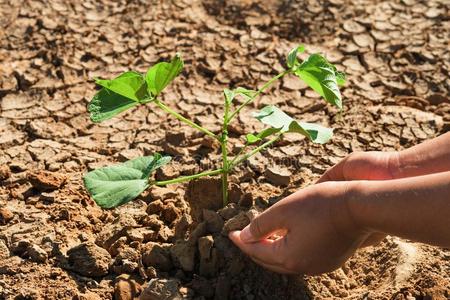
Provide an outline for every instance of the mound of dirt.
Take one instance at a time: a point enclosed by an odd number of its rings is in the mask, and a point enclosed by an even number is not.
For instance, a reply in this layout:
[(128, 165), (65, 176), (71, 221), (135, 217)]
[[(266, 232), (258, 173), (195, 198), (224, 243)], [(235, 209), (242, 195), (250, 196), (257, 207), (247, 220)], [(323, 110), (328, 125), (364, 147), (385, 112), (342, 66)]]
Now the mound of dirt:
[[(242, 228), (257, 214), (290, 193), (313, 183), (328, 168), (353, 151), (400, 150), (450, 130), (450, 53), (446, 42), (450, 33), (448, 14), (450, 7), (443, 1), (396, 0), (392, 1), (297, 0), (293, 1), (223, 0), (123, 1), (55, 1), (26, 0), (0, 3), (0, 299), (337, 299), (450, 299), (450, 251), (389, 237), (378, 246), (362, 249), (339, 270), (316, 277), (285, 276), (268, 272), (255, 264), (238, 250), (226, 236), (228, 231)], [(349, 76), (342, 91), (345, 109), (342, 113), (328, 107), (301, 83), (286, 78), (242, 112), (230, 128), (230, 155), (237, 155), (246, 133), (261, 131), (262, 125), (251, 117), (250, 111), (268, 104), (275, 104), (295, 118), (335, 128), (333, 142), (325, 145), (311, 145), (304, 138), (289, 135), (271, 148), (239, 167), (230, 177), (230, 204), (223, 208), (219, 178), (209, 178), (185, 184), (151, 188), (135, 201), (113, 210), (101, 210), (86, 193), (81, 180), (83, 174), (97, 167), (157, 152), (174, 155), (173, 163), (158, 171), (157, 180), (166, 180), (215, 168), (221, 158), (217, 144), (175, 119), (167, 116), (150, 103), (101, 124), (92, 124), (85, 108), (95, 92), (93, 78), (111, 78), (126, 70), (146, 71), (148, 66), (181, 52), (186, 63), (184, 71), (161, 96), (165, 103), (215, 133), (221, 130), (219, 119), (223, 114), (222, 88), (240, 86), (254, 88), (282, 71), (287, 51), (303, 42), (310, 53), (321, 52)]]

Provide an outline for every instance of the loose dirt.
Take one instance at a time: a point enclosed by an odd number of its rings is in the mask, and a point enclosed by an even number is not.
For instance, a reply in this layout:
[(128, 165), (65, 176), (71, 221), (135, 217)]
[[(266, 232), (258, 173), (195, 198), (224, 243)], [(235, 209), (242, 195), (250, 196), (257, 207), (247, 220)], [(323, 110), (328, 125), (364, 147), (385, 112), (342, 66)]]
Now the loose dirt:
[[(141, 299), (413, 299), (450, 299), (450, 251), (389, 237), (378, 246), (361, 250), (338, 271), (314, 277), (287, 277), (267, 272), (242, 255), (226, 237), (227, 230), (244, 226), (257, 213), (295, 190), (313, 183), (328, 168), (352, 151), (383, 150), (400, 150), (450, 130), (450, 54), (448, 40), (450, 33), (449, 4), (443, 1), (298, 0), (294, 1), (220, 0), (124, 1), (3, 1), (0, 9), (0, 299), (132, 299), (141, 295)], [(90, 122), (85, 107), (95, 92), (92, 77), (110, 78), (128, 69), (144, 71), (151, 65), (180, 51), (187, 66), (162, 99), (176, 110), (215, 132), (220, 131), (219, 119), (222, 115), (221, 90), (226, 87), (256, 87), (283, 69), (285, 52), (299, 43), (305, 43), (309, 52), (320, 52), (348, 74), (348, 84), (343, 90), (345, 109), (342, 114), (328, 107), (300, 82), (287, 78), (272, 88), (270, 95), (261, 97), (252, 108), (245, 109), (230, 129), (230, 153), (238, 153), (244, 133), (263, 128), (250, 116), (250, 111), (268, 104), (276, 104), (298, 119), (317, 122), (336, 129), (333, 142), (323, 146), (311, 145), (301, 137), (288, 135), (285, 139), (239, 168), (231, 178), (231, 205), (220, 209), (221, 200), (215, 179), (149, 190), (136, 201), (113, 210), (102, 210), (86, 195), (81, 179), (84, 173), (97, 167), (158, 151), (176, 156), (173, 164), (159, 171), (156, 176), (162, 180), (213, 168), (221, 158), (215, 143), (150, 105), (132, 110), (115, 119), (97, 125)]]

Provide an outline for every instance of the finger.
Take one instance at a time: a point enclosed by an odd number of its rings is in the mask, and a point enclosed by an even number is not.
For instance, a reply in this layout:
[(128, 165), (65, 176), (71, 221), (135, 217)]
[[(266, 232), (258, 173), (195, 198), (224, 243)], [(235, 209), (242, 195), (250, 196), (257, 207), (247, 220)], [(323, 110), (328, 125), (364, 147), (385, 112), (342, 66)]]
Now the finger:
[(335, 165), (326, 171), (319, 179), (316, 183), (320, 183), (328, 181), (341, 181), (345, 180), (343, 169), (343, 165), (344, 166), (347, 159), (348, 158), (345, 158), (339, 162)]
[(250, 257), (253, 261), (265, 268), (269, 270), (277, 273), (286, 274), (298, 274), (297, 272), (293, 271), (278, 265), (275, 265), (267, 263), (255, 257)]
[(286, 219), (282, 214), (282, 209), (277, 206), (273, 206), (262, 213), (252, 220), (250, 224), (243, 229), (240, 235), (240, 238), (243, 242), (250, 243), (258, 241), (265, 239), (270, 236), (275, 232), (279, 232), (285, 230), (284, 225), (284, 220)]
[(276, 265), (281, 266), (281, 261), (285, 254), (286, 244), (287, 238), (285, 237), (275, 240), (266, 239), (256, 242), (250, 243), (242, 241), (241, 237), (243, 232), (235, 231), (229, 234), (230, 239), (245, 253), (250, 256), (271, 265)]

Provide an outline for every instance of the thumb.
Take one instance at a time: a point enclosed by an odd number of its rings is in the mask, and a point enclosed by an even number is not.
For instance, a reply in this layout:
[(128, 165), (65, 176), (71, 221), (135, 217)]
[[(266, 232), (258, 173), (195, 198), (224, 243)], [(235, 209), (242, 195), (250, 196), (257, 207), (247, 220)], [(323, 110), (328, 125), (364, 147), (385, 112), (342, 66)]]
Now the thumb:
[(243, 229), (240, 233), (240, 238), (242, 242), (246, 243), (250, 243), (259, 241), (264, 239), (268, 237), (273, 233), (281, 229), (284, 229), (284, 218), (282, 216), (280, 207), (275, 206), (268, 209), (258, 216), (252, 220), (250, 224)]

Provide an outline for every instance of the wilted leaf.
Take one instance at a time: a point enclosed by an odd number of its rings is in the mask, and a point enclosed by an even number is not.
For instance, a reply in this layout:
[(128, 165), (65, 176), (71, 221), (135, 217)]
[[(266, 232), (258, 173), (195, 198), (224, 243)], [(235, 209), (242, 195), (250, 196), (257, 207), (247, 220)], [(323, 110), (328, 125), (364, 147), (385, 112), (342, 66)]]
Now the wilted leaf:
[(162, 90), (180, 73), (183, 67), (184, 63), (179, 54), (178, 54), (169, 62), (161, 62), (155, 65), (148, 70), (145, 79), (149, 92), (154, 96), (159, 95)]
[(147, 93), (145, 81), (143, 77), (140, 73), (132, 71), (124, 73), (112, 80), (107, 80), (97, 79), (96, 83), (101, 86), (108, 90), (125, 97), (137, 101), (144, 99), (147, 95)]
[(255, 117), (263, 123), (277, 129), (282, 133), (287, 132), (294, 132), (299, 133), (306, 136), (312, 141), (316, 143), (322, 144), (328, 142), (331, 138), (333, 134), (333, 130), (322, 126), (321, 125), (303, 122), (299, 122), (292, 118), (288, 115), (278, 108), (274, 106), (266, 106), (260, 112), (254, 113), (254, 117)]
[(88, 105), (88, 110), (90, 113), (90, 118), (93, 122), (98, 123), (111, 118), (120, 113), (139, 104), (139, 102), (133, 100), (103, 88), (98, 92), (96, 93), (91, 101)]
[(121, 164), (106, 167), (95, 170), (88, 173), (84, 176), (84, 185), (97, 204), (103, 208), (112, 208), (126, 203), (134, 199), (149, 187), (149, 177), (152, 172), (158, 168), (166, 164), (170, 161), (170, 157), (164, 157), (158, 154), (154, 154), (156, 155), (137, 158)]
[(306, 59), (306, 60), (302, 62), (296, 70), (295, 73), (297, 75), (304, 81), (314, 90), (318, 93), (328, 102), (336, 106), (340, 109), (342, 109), (342, 98), (338, 86), (338, 82), (343, 83), (343, 78), (342, 73), (337, 74), (336, 68), (325, 59), (325, 58), (318, 54), (313, 54)]
[(298, 62), (297, 55), (304, 52), (305, 50), (305, 49), (304, 45), (299, 45), (291, 50), (288, 54), (287, 59), (287, 64), (289, 68), (291, 68), (298, 64)]

